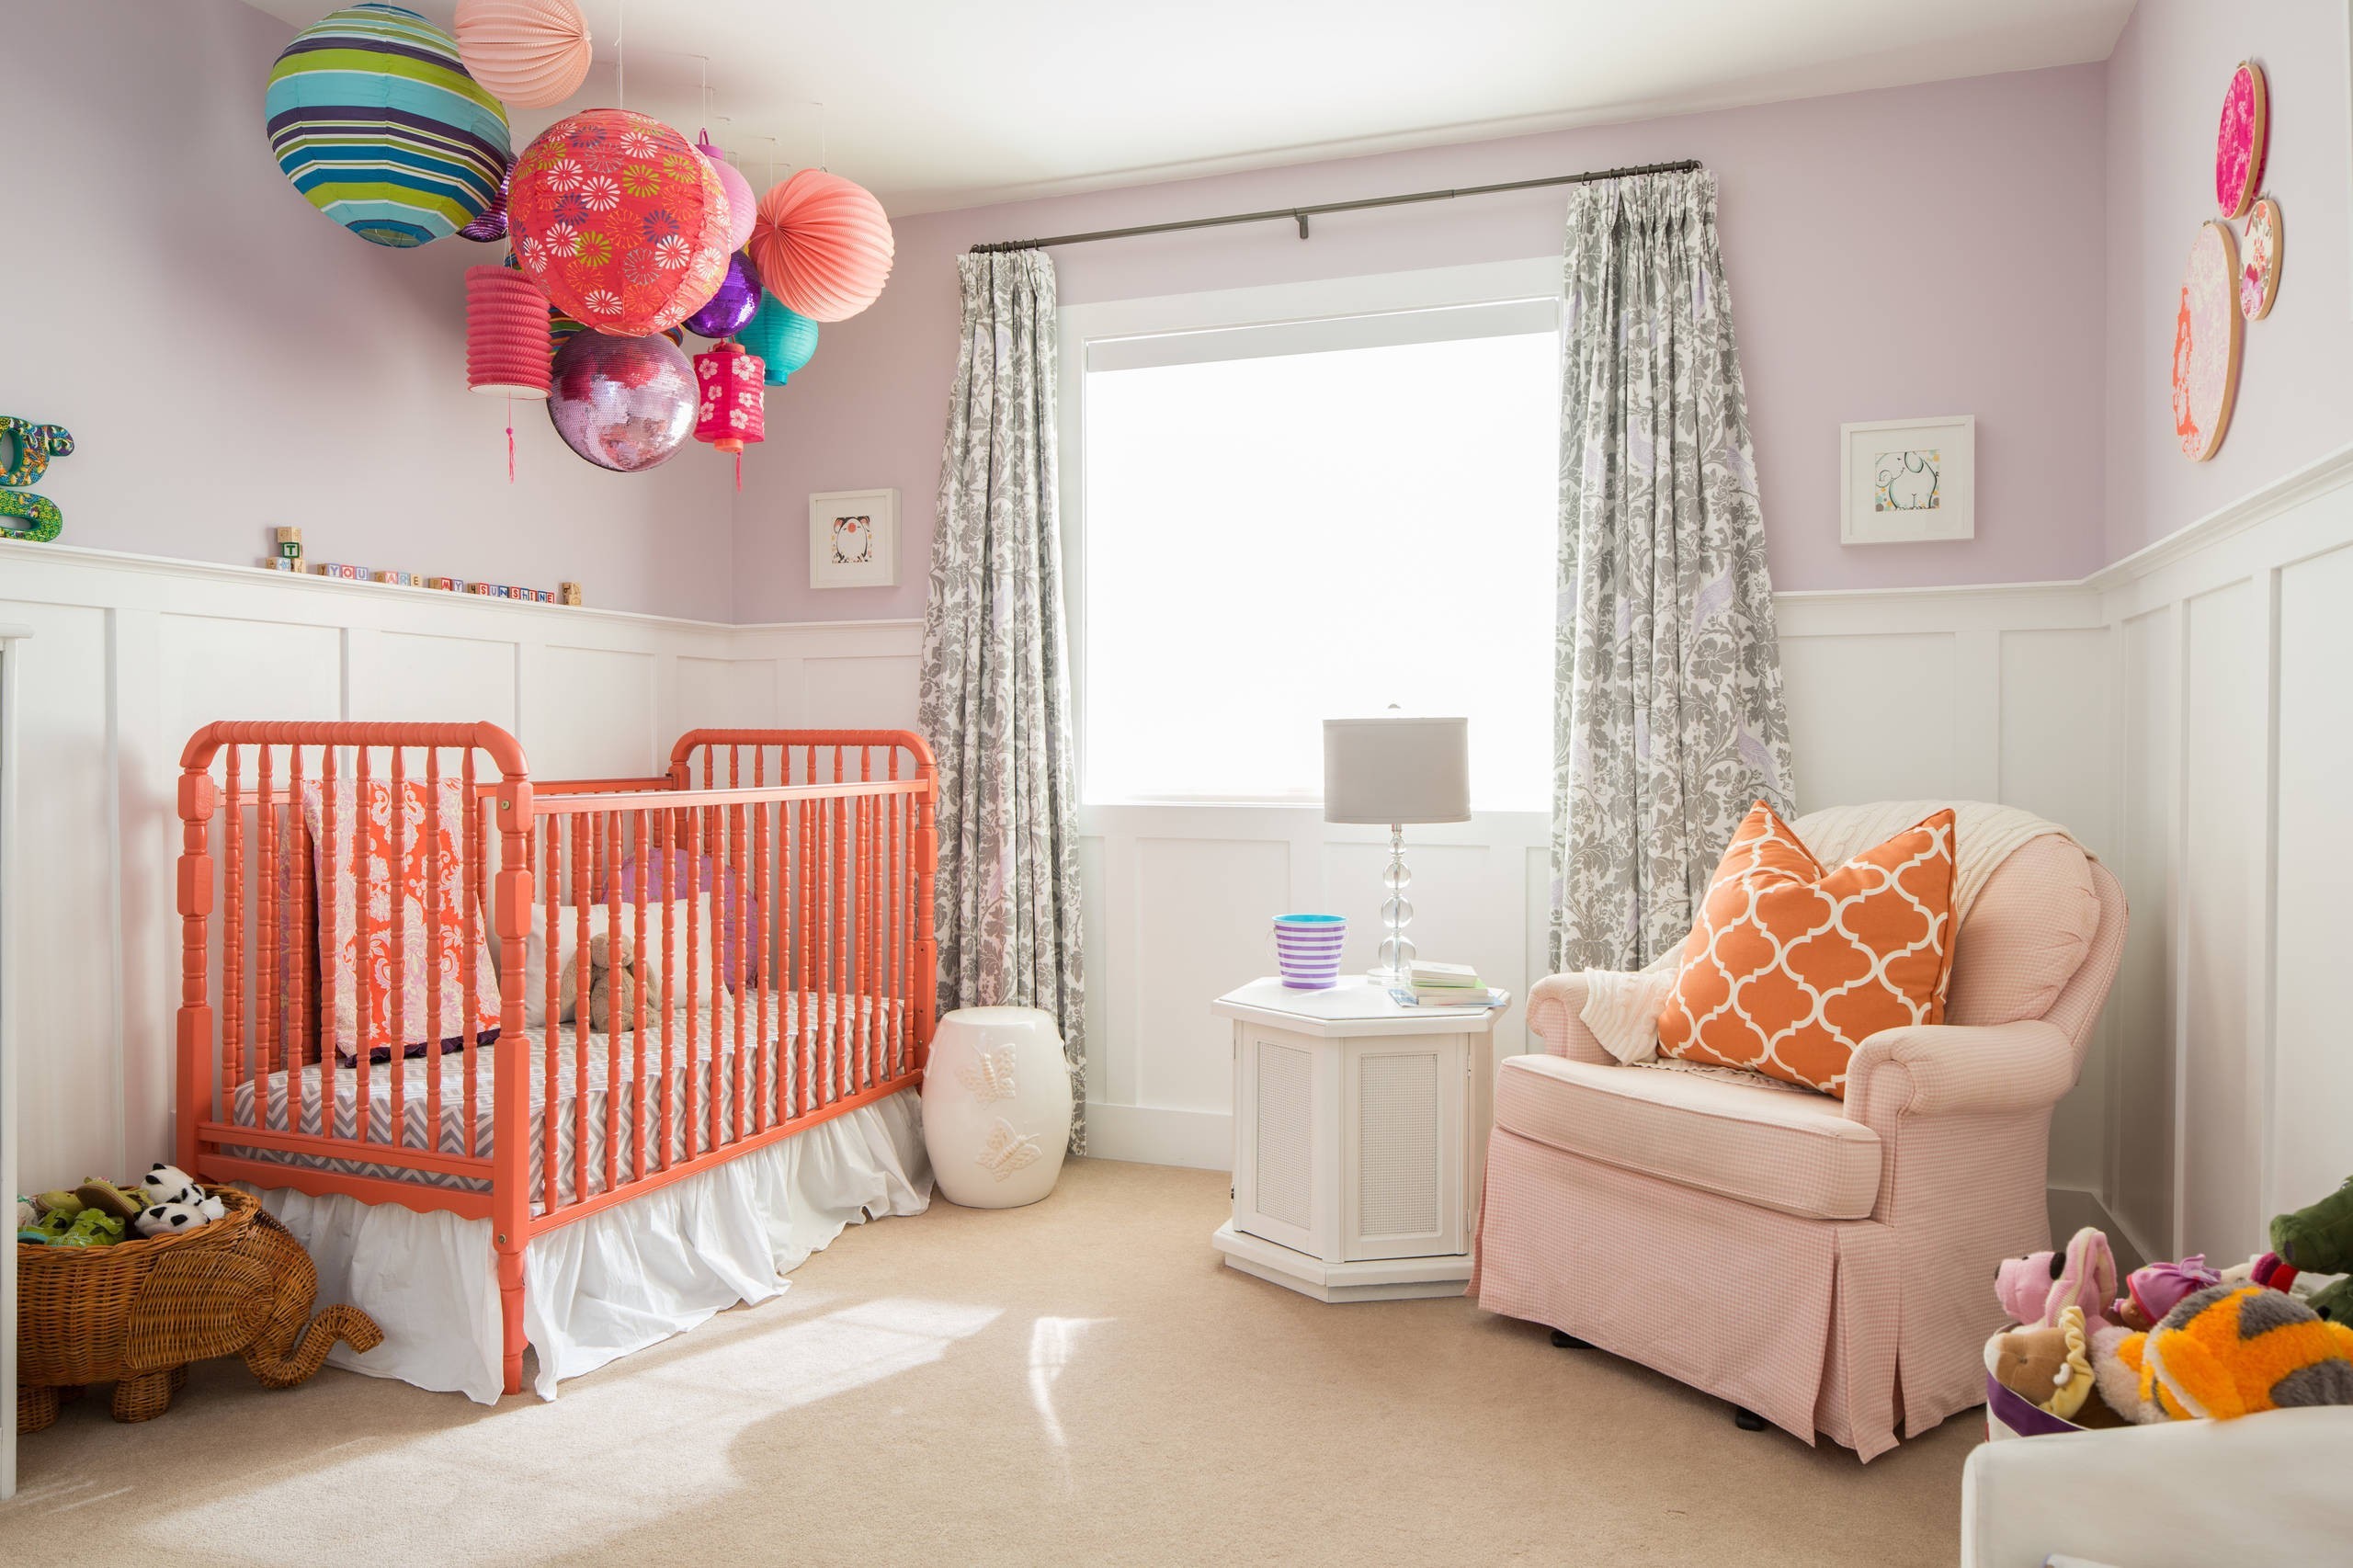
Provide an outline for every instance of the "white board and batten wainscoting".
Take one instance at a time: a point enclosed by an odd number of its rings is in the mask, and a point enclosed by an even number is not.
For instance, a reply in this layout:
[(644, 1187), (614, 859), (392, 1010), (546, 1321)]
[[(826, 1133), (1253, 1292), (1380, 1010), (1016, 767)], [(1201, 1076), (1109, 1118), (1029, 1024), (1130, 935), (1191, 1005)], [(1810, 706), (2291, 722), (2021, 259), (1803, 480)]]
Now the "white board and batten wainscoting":
[[(2085, 1074), (2054, 1122), (2051, 1181), (2097, 1196), (2143, 1255), (2245, 1252), (2269, 1212), (2313, 1199), (2353, 1170), (2353, 1062), (2330, 994), (2353, 934), (2344, 835), (2327, 816), (2353, 767), (2340, 671), (2353, 667), (2352, 447), (2079, 584), (1785, 594), (1778, 599), (1801, 807), (1936, 795), (2005, 800), (2067, 824), (2123, 879), (2135, 919), (2123, 970)], [(13, 889), (40, 892), (19, 960), (45, 983), (20, 997), (22, 1170), (134, 1168), (167, 1144), (174, 951), (172, 778), (185, 736), (210, 718), (488, 719), (514, 729), (543, 777), (648, 771), (677, 731), (696, 724), (913, 725), (920, 626), (910, 621), (738, 627), (473, 599), (40, 546), (0, 544), (0, 621), (28, 624), (18, 726), (28, 766)], [(1233, 1038), (1210, 1002), (1273, 967), (1268, 916), (1321, 908), (1350, 916), (1349, 966), (1370, 963), (1387, 843), (1380, 830), (1325, 825), (1312, 806), (1100, 805), (1084, 807), (1090, 1141), (1099, 1156), (1228, 1167)], [(1550, 868), (1543, 814), (1510, 812), (1411, 832), (1416, 940), (1425, 955), (1469, 961), (1519, 998), (1542, 972)], [(1524, 1049), (1517, 1004), (1496, 1029), (1497, 1055)]]
[(536, 778), (640, 776), (657, 771), (678, 733), (696, 726), (913, 726), (917, 633), (907, 623), (735, 627), (0, 540), (0, 623), (25, 624), (17, 734), (25, 762), (10, 886), (19, 915), (17, 960), (39, 985), (9, 985), (19, 1038), (17, 1169), (23, 1181), (139, 1171), (169, 1150), (179, 932), (172, 895), (180, 827), (173, 807), (180, 751), (192, 731), (215, 719), (494, 722), (520, 738)]

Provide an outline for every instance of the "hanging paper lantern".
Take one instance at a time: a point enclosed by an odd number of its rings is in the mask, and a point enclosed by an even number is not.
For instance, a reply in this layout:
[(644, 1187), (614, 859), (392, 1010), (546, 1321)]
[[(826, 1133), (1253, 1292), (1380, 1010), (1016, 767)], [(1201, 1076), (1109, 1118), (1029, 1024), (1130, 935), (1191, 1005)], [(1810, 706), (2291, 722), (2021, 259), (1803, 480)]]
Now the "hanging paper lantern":
[(498, 266), (476, 266), (466, 269), (468, 383), (472, 391), (497, 395), (545, 397), (550, 390), (550, 329), (545, 296), (522, 274)]
[(718, 339), (734, 335), (752, 317), (759, 304), (762, 291), (745, 255), (732, 256), (724, 278), (710, 300), (684, 321), (686, 329), (706, 338)]
[(636, 472), (656, 466), (675, 453), (694, 426), (698, 406), (694, 372), (684, 353), (657, 336), (617, 337), (585, 330), (573, 338), (555, 357), (548, 406), (551, 421), (565, 443), (581, 458), (613, 472)]
[(591, 63), (593, 48), (586, 22), (575, 0), (458, 0), (454, 26), (457, 46), (473, 77), (504, 101), (522, 107), (549, 107), (563, 101), (580, 86)]
[[(581, 323), (565, 314), (551, 303), (547, 303), (546, 310), (551, 337), (550, 351), (551, 358), (568, 341), (585, 329)], [(675, 326), (661, 334), (674, 344), (683, 346), (684, 331)], [(520, 272), (520, 263), (511, 251), (502, 265), (507, 269)]]
[(724, 276), (728, 259), (726, 196), (715, 171), (675, 130), (633, 110), (594, 109), (563, 119), (531, 143), (516, 164), (510, 187), (509, 215), (522, 269), (544, 289), (554, 304), (590, 328), (608, 335), (637, 336), (673, 326), (710, 299)]
[(734, 343), (722, 343), (693, 358), (699, 396), (695, 437), (722, 450), (740, 454), (745, 445), (764, 440), (763, 361)]
[(877, 199), (858, 184), (822, 170), (805, 168), (769, 190), (760, 202), (749, 251), (765, 287), (792, 309), (821, 323), (844, 321), (871, 304), (885, 286), (894, 256), (894, 240), (887, 216)]
[(787, 307), (772, 294), (763, 293), (757, 311), (737, 335), (740, 342), (765, 363), (765, 381), (767, 385), (784, 386), (790, 375), (805, 367), (817, 349), (819, 328), (815, 321)]
[(756, 200), (746, 178), (726, 160), (726, 153), (710, 142), (707, 132), (699, 134), (697, 150), (711, 165), (721, 179), (729, 204), (730, 221), (728, 245), (731, 252), (742, 251), (748, 242), (756, 220)]
[(508, 171), (502, 171), (498, 189), (491, 208), (481, 216), (459, 230), (460, 236), (469, 240), (483, 243), (494, 242), (506, 238), (508, 228), (506, 203)]
[(271, 70), (265, 99), (267, 131), (281, 170), (311, 203), (364, 239), (398, 249), (419, 245), (458, 232), (490, 210), (511, 152), (507, 122), (498, 100), (469, 75), (450, 37), (413, 11), (390, 4), (368, 3), (339, 9), (296, 35)]

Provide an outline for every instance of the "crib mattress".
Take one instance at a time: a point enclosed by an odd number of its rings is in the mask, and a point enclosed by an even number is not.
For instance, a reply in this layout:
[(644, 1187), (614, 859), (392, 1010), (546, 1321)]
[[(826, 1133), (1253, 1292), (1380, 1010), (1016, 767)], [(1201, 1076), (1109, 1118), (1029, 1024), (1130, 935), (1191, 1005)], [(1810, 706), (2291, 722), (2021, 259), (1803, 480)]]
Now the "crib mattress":
[[(771, 1123), (870, 1086), (884, 1074), (891, 1041), (906, 1035), (904, 1002), (806, 992), (768, 999), (768, 1039), (758, 1040), (758, 1008), (744, 1009), (744, 1050), (737, 1051), (733, 998), (672, 1016), (671, 1061), (665, 1076), (658, 1018), (650, 1017), (641, 1053), (636, 1035), (587, 1032), (584, 1074), (574, 1026), (555, 1027), (554, 1115), (558, 1207), (608, 1189), (608, 1143), (619, 1183), (660, 1170), (665, 1147), (680, 1160), (709, 1149), (712, 1100), (723, 1131), (733, 1135), (740, 1054), (747, 1129), (756, 1125), (764, 1092)], [(368, 1138), (392, 1143), (393, 1082), (403, 1082), (402, 1144), (460, 1155), (468, 1153), (463, 1053), (442, 1054), (438, 1126), (428, 1133), (430, 1057), (369, 1064), (365, 1099)], [(283, 1074), (236, 1085), (227, 1120), (320, 1135), (326, 1115), (315, 1063), (299, 1070), (290, 1088)], [(475, 1192), (488, 1190), (485, 1179), (386, 1163), (224, 1143), (223, 1153), (256, 1162)], [(534, 1213), (543, 1211), (549, 1088), (546, 1030), (527, 1036), (530, 1087), (529, 1165)], [(473, 1154), (490, 1153), (495, 1123), (495, 1055), (509, 1043), (506, 1039), (476, 1053)], [(333, 1137), (355, 1139), (361, 1112), (360, 1071), (355, 1064), (331, 1070)], [(585, 1182), (575, 1184), (575, 1151), (585, 1140)], [(688, 1017), (696, 1019), (691, 1085), (688, 1057)], [(801, 1019), (812, 1016), (815, 1028), (804, 1036)], [(608, 1106), (617, 1137), (608, 1139)]]

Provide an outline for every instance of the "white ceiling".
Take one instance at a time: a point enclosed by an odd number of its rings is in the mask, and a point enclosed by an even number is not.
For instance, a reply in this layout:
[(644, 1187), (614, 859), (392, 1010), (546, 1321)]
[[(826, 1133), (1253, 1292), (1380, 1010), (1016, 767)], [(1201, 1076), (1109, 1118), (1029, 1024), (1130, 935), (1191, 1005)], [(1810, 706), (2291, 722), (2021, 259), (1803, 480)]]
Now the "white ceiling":
[[(818, 161), (867, 185), (899, 214), (1382, 150), (2105, 59), (2132, 0), (585, 0), (598, 59), (571, 109), (615, 100), (614, 35), (624, 28), (625, 101), (693, 133), (706, 55), (714, 137), (761, 186), (773, 137), (779, 171)], [(300, 27), (333, 9), (332, 0), (249, 0)], [(404, 0), (446, 27), (456, 0)], [(563, 110), (517, 112), (517, 131), (532, 135)]]

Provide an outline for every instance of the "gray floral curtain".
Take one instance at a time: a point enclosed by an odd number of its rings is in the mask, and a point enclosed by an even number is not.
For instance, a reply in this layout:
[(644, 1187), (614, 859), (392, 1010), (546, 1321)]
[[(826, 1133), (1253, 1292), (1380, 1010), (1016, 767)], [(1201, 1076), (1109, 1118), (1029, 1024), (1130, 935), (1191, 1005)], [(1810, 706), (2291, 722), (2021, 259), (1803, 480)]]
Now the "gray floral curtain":
[(1552, 842), (1552, 968), (1636, 970), (1684, 940), (1723, 846), (1755, 799), (1792, 811), (1790, 746), (1753, 450), (1716, 222), (1714, 176), (1696, 171), (1632, 176), (1574, 187), (1567, 222)]
[(938, 755), (941, 853), (936, 903), (940, 1010), (995, 1004), (1038, 1006), (1058, 1017), (1074, 1096), (1071, 1152), (1085, 1153), (1082, 935), (1069, 671), (1058, 543), (1056, 292), (1052, 265), (1041, 252), (966, 256), (961, 261), (961, 338), (943, 454), (921, 667), (919, 722)]

